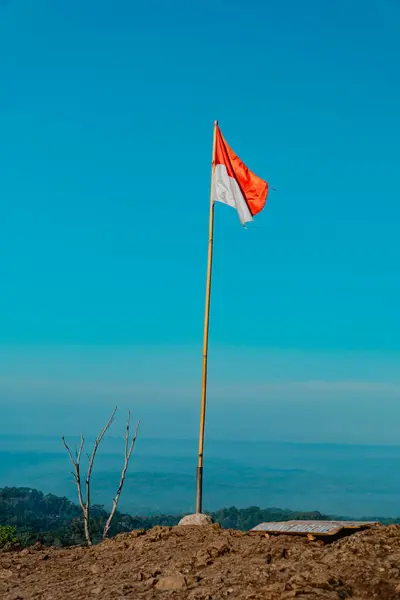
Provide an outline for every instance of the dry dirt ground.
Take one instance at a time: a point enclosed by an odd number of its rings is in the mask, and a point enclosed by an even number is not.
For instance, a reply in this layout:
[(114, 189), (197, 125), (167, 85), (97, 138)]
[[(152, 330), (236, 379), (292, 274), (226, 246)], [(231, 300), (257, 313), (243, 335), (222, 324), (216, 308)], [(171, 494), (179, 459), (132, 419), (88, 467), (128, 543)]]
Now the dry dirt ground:
[(122, 535), (92, 548), (50, 549), (41, 548), (0, 553), (0, 600), (76, 600), (98, 598), (103, 600), (142, 599), (161, 599), (216, 600), (228, 598), (232, 600), (271, 600), (295, 598), (307, 600), (326, 599), (400, 600), (400, 526), (378, 526), (326, 545), (321, 542), (290, 536), (269, 537), (224, 530), (215, 525), (207, 527), (156, 528), (148, 532), (134, 532)]

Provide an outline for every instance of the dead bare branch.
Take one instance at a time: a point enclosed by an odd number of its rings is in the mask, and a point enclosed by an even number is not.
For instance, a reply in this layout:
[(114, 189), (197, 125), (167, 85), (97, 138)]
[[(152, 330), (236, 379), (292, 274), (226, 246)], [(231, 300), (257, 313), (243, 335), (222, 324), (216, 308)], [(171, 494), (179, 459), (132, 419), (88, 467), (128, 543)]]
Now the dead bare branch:
[(85, 536), (87, 544), (91, 546), (91, 539), (89, 531), (88, 523), (89, 519), (89, 508), (86, 501), (84, 503), (82, 492), (82, 488), (80, 472), (80, 465), (81, 455), (84, 444), (84, 437), (85, 436), (81, 435), (81, 440), (79, 448), (76, 451), (76, 459), (73, 458), (71, 451), (63, 435), (62, 439), (63, 443), (68, 453), (69, 457), (74, 469), (73, 475), (77, 486), (78, 498), (81, 509), (83, 514), (84, 522)]
[(111, 511), (104, 528), (103, 535), (103, 539), (107, 538), (111, 525), (113, 519), (115, 515), (126, 476), (130, 458), (136, 441), (139, 429), (140, 422), (138, 422), (136, 428), (135, 433), (129, 445), (130, 423), (130, 419), (131, 415), (129, 410), (128, 414), (126, 426), (125, 442), (124, 453), (124, 463), (118, 488), (113, 503)]
[(92, 454), (87, 456), (89, 462), (87, 474), (85, 480), (86, 493), (85, 501), (83, 498), (80, 468), (81, 457), (84, 445), (84, 437), (82, 434), (79, 448), (76, 449), (76, 458), (74, 459), (64, 436), (62, 438), (63, 443), (68, 453), (69, 457), (74, 469), (74, 476), (77, 487), (79, 503), (83, 514), (84, 524), (85, 538), (88, 546), (92, 545), (92, 541), (89, 528), (90, 504), (90, 481), (95, 457), (99, 446), (105, 434), (113, 422), (117, 410), (116, 406), (113, 412), (107, 423), (96, 438), (93, 449)]

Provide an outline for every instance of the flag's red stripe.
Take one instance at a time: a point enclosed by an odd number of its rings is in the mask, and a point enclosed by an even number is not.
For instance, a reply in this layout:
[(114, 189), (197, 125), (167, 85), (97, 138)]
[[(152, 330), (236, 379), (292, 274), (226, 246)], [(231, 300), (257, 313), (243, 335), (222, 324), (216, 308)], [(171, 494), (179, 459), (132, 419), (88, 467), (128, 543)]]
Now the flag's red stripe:
[(228, 175), (236, 180), (240, 188), (252, 215), (253, 216), (261, 211), (265, 205), (268, 193), (268, 183), (250, 171), (228, 145), (223, 137), (219, 127), (217, 127), (216, 136), (216, 148), (215, 163), (223, 165), (226, 167)]

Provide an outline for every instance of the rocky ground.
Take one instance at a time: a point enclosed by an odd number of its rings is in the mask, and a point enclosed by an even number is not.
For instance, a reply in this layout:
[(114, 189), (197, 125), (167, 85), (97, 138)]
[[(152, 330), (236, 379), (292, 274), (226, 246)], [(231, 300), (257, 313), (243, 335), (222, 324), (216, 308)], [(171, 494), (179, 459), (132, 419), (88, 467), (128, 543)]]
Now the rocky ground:
[(228, 598), (235, 600), (273, 600), (294, 598), (308, 600), (366, 599), (400, 600), (400, 526), (378, 526), (326, 545), (322, 542), (287, 536), (271, 537), (223, 530), (215, 526), (203, 527), (156, 528), (148, 532), (134, 532), (122, 535), (92, 548), (48, 549), (42, 548), (0, 553), (0, 600), (75, 600), (100, 598), (106, 600), (169, 598), (195, 600), (218, 600)]

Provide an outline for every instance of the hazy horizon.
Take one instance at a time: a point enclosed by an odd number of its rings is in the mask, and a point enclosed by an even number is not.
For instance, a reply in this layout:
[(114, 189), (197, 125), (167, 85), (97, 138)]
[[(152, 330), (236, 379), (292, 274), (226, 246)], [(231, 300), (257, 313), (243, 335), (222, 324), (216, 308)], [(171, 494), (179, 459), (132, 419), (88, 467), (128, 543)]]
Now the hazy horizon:
[[(257, 505), (263, 508), (276, 507), (307, 511), (318, 510), (327, 514), (354, 517), (399, 517), (400, 512), (397, 508), (400, 494), (400, 480), (395, 476), (400, 459), (400, 446), (353, 446), (337, 444), (297, 444), (293, 443), (216, 441), (209, 440), (206, 446), (205, 463), (204, 499), (206, 509), (213, 510), (234, 505), (240, 508)], [(197, 440), (159, 440), (139, 438), (134, 453), (120, 504), (120, 509), (132, 514), (168, 513), (173, 514), (187, 513), (194, 510), (194, 498)], [(23, 436), (0, 436), (0, 480), (3, 486), (34, 487), (46, 493), (65, 495), (76, 503), (76, 493), (68, 457), (59, 439), (53, 438), (45, 443), (40, 436), (27, 439)], [(93, 489), (92, 502), (109, 506), (117, 485), (123, 457), (123, 440), (109, 436), (100, 449), (93, 474)], [(71, 437), (69, 441), (72, 445), (79, 439)], [(87, 449), (92, 440), (87, 439)]]
[[(206, 434), (209, 439), (253, 439), (277, 441), (384, 444), (396, 444), (399, 440), (397, 424), (400, 420), (400, 382), (398, 378), (400, 357), (394, 352), (347, 352), (252, 348), (220, 346), (213, 343), (210, 347), (210, 360)], [(3, 410), (0, 433), (11, 433), (75, 435), (83, 431), (88, 435), (95, 433), (106, 421), (114, 405), (119, 405), (118, 417), (111, 433), (122, 428), (127, 409), (132, 410), (132, 419), (142, 421), (141, 430), (146, 437), (170, 437), (196, 439), (198, 434), (201, 370), (201, 345), (183, 346), (40, 346), (36, 345), (14, 346), (1, 345), (0, 350), (0, 392)]]

